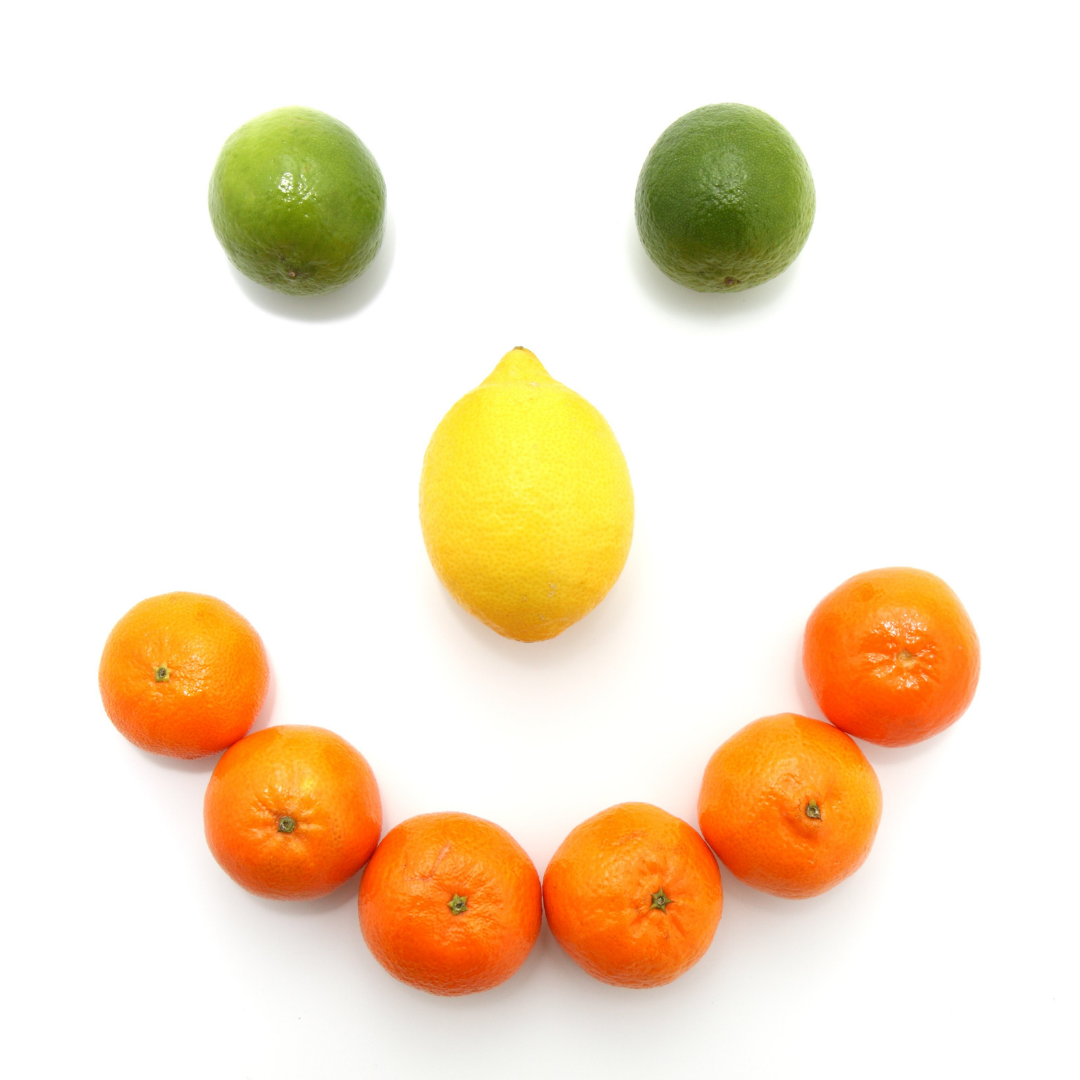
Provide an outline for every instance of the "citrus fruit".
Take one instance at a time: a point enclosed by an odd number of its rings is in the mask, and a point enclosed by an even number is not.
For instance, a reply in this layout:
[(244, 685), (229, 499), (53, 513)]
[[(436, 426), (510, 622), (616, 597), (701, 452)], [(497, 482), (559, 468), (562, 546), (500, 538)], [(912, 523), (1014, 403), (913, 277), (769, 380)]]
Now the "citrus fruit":
[(420, 520), (428, 554), (439, 579), (462, 606), (501, 635), (528, 642), (552, 638), (583, 617), (603, 599), (618, 578), (629, 552), (633, 527), (633, 494), (627, 464), (610, 426), (589, 402), (550, 376), (532, 352), (519, 347), (508, 352), (482, 384), (459, 400), (437, 426), (424, 457), (420, 487)]
[(674, 281), (697, 291), (739, 291), (762, 283), (783, 272), (795, 259), (807, 240), (815, 214), (815, 191), (807, 161), (789, 132), (768, 114), (749, 106), (729, 103), (705, 106), (686, 114), (669, 126), (652, 147), (638, 177), (635, 205), (637, 228), (643, 245), (653, 262)]
[(375, 257), (383, 236), (385, 184), (375, 159), (350, 128), (327, 114), (309, 108), (289, 107), (270, 111), (241, 126), (225, 142), (213, 170), (209, 190), (210, 215), (217, 238), (236, 268), (252, 280), (282, 292), (301, 295), (321, 293), (338, 288), (359, 276)]
[(250, 623), (226, 603), (213, 597), (189, 592), (175, 592), (142, 600), (123, 616), (108, 635), (99, 664), (99, 687), (105, 711), (118, 730), (135, 745), (155, 753), (182, 758), (196, 758), (223, 750), (246, 734), (262, 707), (269, 686), (269, 667), (262, 641)]
[(388, 832), (363, 873), (358, 898), (359, 921), (364, 939), (375, 958), (394, 978), (434, 994), (454, 996), (490, 989), (512, 976), (526, 959), (540, 932), (542, 903), (539, 876), (527, 854), (504, 828), (480, 818), (460, 812), (422, 814), (404, 821)]
[(868, 856), (881, 818), (881, 790), (875, 772), (852, 738), (823, 721), (789, 713), (758, 719), (738, 731), (713, 754), (706, 768), (698, 805), (700, 830), (721, 861), (741, 880), (754, 887), (783, 897), (800, 898), (824, 893), (854, 872)]
[(971, 620), (954, 591), (936, 575), (918, 569), (895, 567), (859, 573), (836, 588), (817, 605), (806, 624), (802, 663), (811, 690), (824, 715), (840, 729), (868, 741), (889, 746), (901, 746), (921, 741), (947, 728), (967, 709), (975, 693), (980, 669), (980, 646)]
[(342, 737), (324, 728), (302, 725), (281, 725), (257, 731), (233, 745), (215, 765), (204, 798), (204, 830), (210, 850), (221, 867), (244, 889), (267, 898), (294, 900), (313, 899), (331, 892), (362, 868), (377, 845), (381, 829), (381, 803), (376, 780), (366, 759)]
[(555, 852), (544, 874), (543, 897), (549, 927), (562, 948), (589, 974), (602, 981), (622, 987), (645, 988), (668, 984), (695, 964), (707, 952), (721, 917), (723, 902), (721, 879), (716, 860), (698, 833), (683, 820), (649, 803), (628, 802), (605, 809), (574, 828)]

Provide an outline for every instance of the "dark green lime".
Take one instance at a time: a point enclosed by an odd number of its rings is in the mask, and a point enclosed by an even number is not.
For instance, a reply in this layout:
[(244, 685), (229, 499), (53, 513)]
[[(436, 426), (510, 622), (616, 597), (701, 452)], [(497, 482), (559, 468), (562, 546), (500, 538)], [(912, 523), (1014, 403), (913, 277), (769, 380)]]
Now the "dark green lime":
[(806, 243), (814, 218), (815, 192), (810, 170), (798, 145), (784, 127), (760, 109), (738, 104), (720, 104), (702, 107), (681, 117), (665, 130), (648, 154), (638, 179), (635, 208), (639, 236), (650, 257), (671, 279), (697, 291), (737, 291), (761, 284), (788, 268)]

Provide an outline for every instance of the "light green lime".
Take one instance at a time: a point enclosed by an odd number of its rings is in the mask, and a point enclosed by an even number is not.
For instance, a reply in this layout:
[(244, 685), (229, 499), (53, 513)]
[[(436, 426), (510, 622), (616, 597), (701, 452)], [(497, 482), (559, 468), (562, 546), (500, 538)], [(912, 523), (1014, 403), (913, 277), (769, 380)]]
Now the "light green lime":
[(807, 161), (789, 132), (769, 115), (753, 107), (737, 104), (719, 104), (702, 107), (681, 117), (665, 130), (647, 156), (637, 183), (635, 210), (638, 232), (646, 251), (659, 268), (676, 282), (699, 291), (738, 291), (763, 283), (785, 270), (799, 254), (810, 232), (815, 213), (815, 190)]
[(263, 285), (286, 293), (305, 295), (331, 291), (358, 277), (374, 258), (382, 241), (385, 209), (385, 184), (375, 159), (350, 128), (322, 111), (290, 106), (265, 113), (237, 129), (224, 144), (210, 179), (209, 208), (215, 233), (232, 262), (246, 276)]

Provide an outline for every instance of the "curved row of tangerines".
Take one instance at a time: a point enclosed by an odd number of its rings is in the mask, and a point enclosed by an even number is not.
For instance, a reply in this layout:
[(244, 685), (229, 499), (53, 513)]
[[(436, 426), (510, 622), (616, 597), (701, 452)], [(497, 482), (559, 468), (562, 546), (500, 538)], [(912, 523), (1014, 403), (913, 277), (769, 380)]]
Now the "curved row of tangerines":
[(620, 986), (647, 987), (670, 982), (705, 955), (722, 914), (722, 884), (713, 851), (737, 878), (787, 898), (818, 895), (853, 873), (868, 856), (881, 814), (878, 777), (850, 734), (890, 746), (924, 739), (954, 722), (974, 697), (980, 662), (977, 636), (958, 598), (943, 581), (923, 571), (892, 567), (855, 576), (824, 598), (807, 621), (802, 662), (811, 690), (831, 724), (790, 713), (747, 724), (716, 751), (705, 769), (698, 807), (702, 837), (686, 822), (648, 803), (625, 803), (609, 808), (573, 829), (550, 860), (542, 884), (530, 857), (503, 828), (459, 812), (422, 815), (400, 823), (380, 841), (382, 814), (377, 781), (364, 757), (340, 736), (321, 728), (282, 724), (245, 736), (265, 699), (270, 671), (260, 637), (246, 620), (221, 600), (192, 593), (171, 593), (138, 603), (111, 631), (100, 662), (99, 683), (106, 712), (125, 737), (147, 750), (184, 758), (225, 750), (209, 780), (204, 805), (205, 836), (216, 861), (243, 887), (262, 896), (302, 900), (330, 893), (366, 865), (357, 897), (361, 930), (372, 953), (392, 975), (437, 994), (465, 994), (498, 985), (520, 967), (539, 934), (542, 910), (557, 941), (591, 976)]

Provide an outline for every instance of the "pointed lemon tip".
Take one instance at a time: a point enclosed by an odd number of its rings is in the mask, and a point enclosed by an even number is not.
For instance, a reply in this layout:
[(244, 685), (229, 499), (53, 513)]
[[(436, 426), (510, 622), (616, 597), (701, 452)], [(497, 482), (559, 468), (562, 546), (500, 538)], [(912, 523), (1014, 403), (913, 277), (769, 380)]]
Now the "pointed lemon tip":
[(482, 385), (490, 385), (494, 383), (523, 382), (550, 382), (554, 381), (532, 351), (520, 346), (516, 346), (505, 354)]

